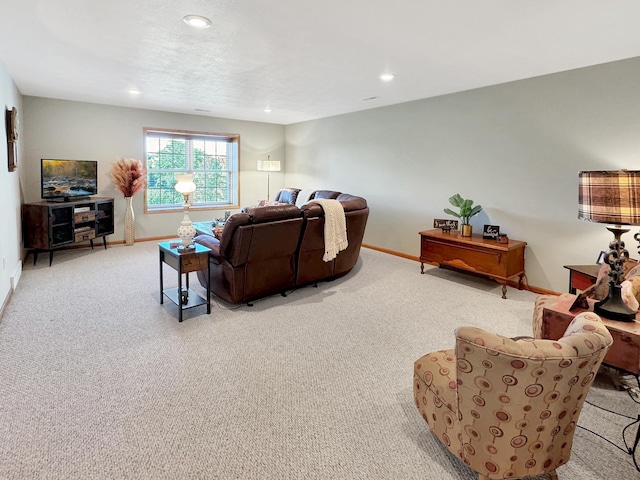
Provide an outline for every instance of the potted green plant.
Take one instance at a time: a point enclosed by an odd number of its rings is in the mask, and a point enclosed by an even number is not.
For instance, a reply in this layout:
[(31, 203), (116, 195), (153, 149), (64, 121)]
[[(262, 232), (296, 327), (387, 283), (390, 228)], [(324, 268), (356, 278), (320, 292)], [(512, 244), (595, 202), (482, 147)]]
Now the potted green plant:
[(469, 222), (470, 218), (482, 211), (482, 205), (473, 205), (474, 201), (470, 199), (463, 199), (458, 193), (449, 198), (449, 203), (455, 207), (459, 207), (459, 212), (456, 212), (448, 208), (443, 209), (445, 213), (452, 215), (460, 219), (462, 224), (461, 231), (463, 236), (472, 236), (472, 227)]

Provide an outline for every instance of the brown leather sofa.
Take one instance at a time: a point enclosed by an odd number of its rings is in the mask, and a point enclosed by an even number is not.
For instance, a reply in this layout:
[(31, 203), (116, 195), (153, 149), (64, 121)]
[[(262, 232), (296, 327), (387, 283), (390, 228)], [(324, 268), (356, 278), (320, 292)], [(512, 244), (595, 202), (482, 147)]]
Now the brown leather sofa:
[(324, 262), (322, 258), (324, 254), (324, 212), (319, 204), (311, 202), (306, 204), (301, 207), (305, 221), (305, 227), (302, 233), (299, 247), (296, 280), (296, 285), (301, 285), (327, 279), (337, 278), (348, 273), (356, 263), (358, 258), (369, 212), (366, 200), (361, 197), (335, 192), (336, 196), (317, 196), (312, 193), (312, 199), (319, 198), (333, 198), (341, 202), (344, 209), (349, 247), (339, 253), (337, 257), (331, 262)]
[[(310, 195), (315, 198), (334, 198), (341, 202), (345, 211), (348, 245), (333, 261), (324, 262), (324, 212), (318, 204), (308, 203), (299, 208), (294, 205), (283, 205), (246, 208), (244, 212), (232, 215), (227, 221), (218, 239), (209, 235), (199, 235), (193, 240), (210, 248), (210, 283), (212, 292), (224, 301), (236, 304), (248, 302), (276, 293), (285, 294), (287, 290), (303, 285), (340, 277), (351, 271), (358, 259), (369, 211), (365, 198), (330, 191), (330, 196), (315, 197), (316, 191)], [(206, 286), (206, 271), (199, 271), (198, 276), (201, 285)]]

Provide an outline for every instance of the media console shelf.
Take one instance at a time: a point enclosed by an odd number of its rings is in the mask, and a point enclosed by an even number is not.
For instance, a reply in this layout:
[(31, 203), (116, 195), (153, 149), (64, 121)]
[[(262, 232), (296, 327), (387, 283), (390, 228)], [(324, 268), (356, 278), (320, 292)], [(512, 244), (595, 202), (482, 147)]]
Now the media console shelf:
[(503, 244), (491, 239), (483, 239), (481, 235), (474, 235), (470, 237), (462, 237), (459, 231), (444, 233), (439, 229), (421, 232), (421, 251), (420, 255), (421, 267), (421, 273), (424, 273), (424, 263), (448, 267), (489, 277), (502, 285), (502, 298), (506, 298), (506, 288), (509, 278), (519, 276), (518, 288), (522, 290), (522, 281), (525, 274), (524, 263), (524, 254), (526, 242), (509, 239), (508, 243)]
[(49, 263), (51, 267), (54, 250), (88, 241), (93, 249), (93, 239), (102, 238), (105, 250), (107, 246), (106, 236), (114, 233), (114, 202), (112, 198), (93, 197), (89, 199), (59, 203), (44, 202), (26, 203), (22, 205), (22, 223), (24, 247), (34, 254), (34, 266), (37, 262), (38, 253), (42, 251), (49, 251)]

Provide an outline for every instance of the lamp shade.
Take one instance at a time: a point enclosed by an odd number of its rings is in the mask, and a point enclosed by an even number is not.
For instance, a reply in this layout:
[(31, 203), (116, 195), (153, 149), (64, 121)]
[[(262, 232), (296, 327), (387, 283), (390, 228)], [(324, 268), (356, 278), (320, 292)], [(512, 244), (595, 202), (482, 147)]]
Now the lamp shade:
[(265, 161), (263, 160), (258, 160), (257, 163), (257, 170), (260, 171), (267, 171), (271, 172), (276, 171), (280, 171), (281, 169), (280, 161), (271, 161), (270, 159)]
[(587, 221), (619, 225), (640, 225), (640, 171), (618, 170), (620, 171), (583, 171), (579, 173), (578, 218)]
[(194, 173), (188, 173), (186, 174), (177, 174), (175, 175), (177, 182), (175, 186), (175, 190), (184, 195), (188, 195), (196, 190), (196, 186), (193, 181), (194, 177)]

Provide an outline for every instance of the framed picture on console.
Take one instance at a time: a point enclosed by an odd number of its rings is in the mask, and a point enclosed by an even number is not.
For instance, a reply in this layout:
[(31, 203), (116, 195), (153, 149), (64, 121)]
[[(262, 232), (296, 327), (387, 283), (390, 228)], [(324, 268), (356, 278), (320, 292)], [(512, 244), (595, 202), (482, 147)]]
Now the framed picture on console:
[(489, 225), (485, 224), (484, 226), (483, 233), (483, 239), (492, 239), (497, 240), (500, 234), (500, 226), (494, 225)]
[(452, 229), (457, 230), (458, 228), (458, 222), (457, 220), (445, 219), (434, 219), (434, 223), (433, 224), (434, 228), (438, 228), (442, 229), (443, 232), (448, 232)]
[(606, 253), (603, 251), (601, 251), (597, 259), (596, 264), (602, 265), (605, 261), (605, 257)]

